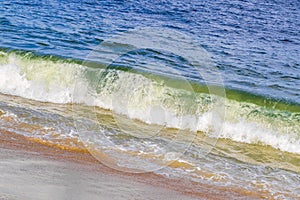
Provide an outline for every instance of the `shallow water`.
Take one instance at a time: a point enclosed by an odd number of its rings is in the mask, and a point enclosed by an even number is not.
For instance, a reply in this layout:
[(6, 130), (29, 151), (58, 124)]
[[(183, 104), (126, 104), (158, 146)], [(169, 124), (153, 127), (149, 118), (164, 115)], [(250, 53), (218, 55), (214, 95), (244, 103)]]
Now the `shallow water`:
[[(62, 105), (58, 106), (51, 103), (41, 103), (20, 98), (6, 96), (2, 96), (3, 101), (1, 105), (2, 113), (0, 120), (2, 129), (24, 135), (34, 141), (47, 145), (56, 145), (72, 151), (80, 151), (87, 148), (92, 155), (108, 167), (122, 171), (134, 173), (153, 172), (171, 178), (183, 178), (206, 184), (227, 187), (245, 189), (250, 192), (261, 191), (264, 196), (295, 198), (299, 193), (299, 154), (284, 152), (271, 147), (260, 144), (249, 144), (237, 142), (226, 139), (217, 139), (208, 137), (200, 132), (195, 133), (187, 130), (183, 131), (155, 125), (149, 125), (143, 122), (132, 120), (107, 110), (92, 107), (80, 106)], [(124, 119), (121, 124), (126, 126), (125, 132), (120, 125), (120, 118)]]

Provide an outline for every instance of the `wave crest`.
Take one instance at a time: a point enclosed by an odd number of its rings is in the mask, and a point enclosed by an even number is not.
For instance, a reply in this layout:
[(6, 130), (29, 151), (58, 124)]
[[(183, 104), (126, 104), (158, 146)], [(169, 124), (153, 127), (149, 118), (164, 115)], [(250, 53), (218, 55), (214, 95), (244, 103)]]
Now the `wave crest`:
[(253, 143), (261, 143), (265, 145), (270, 145), (284, 151), (300, 153), (300, 113), (276, 109), (226, 98), (225, 121), (219, 120), (213, 108), (220, 97), (199, 92), (195, 92), (192, 86), (186, 82), (178, 80), (177, 85), (181, 85), (181, 88), (169, 86), (164, 79), (154, 75), (146, 75), (124, 70), (89, 68), (78, 63), (42, 57), (2, 52), (0, 59), (0, 93), (18, 96), (39, 101), (64, 104), (71, 103), (77, 103), (109, 109), (119, 114), (151, 124), (157, 124), (172, 128), (185, 129), (204, 132), (209, 136), (227, 138), (240, 142)]

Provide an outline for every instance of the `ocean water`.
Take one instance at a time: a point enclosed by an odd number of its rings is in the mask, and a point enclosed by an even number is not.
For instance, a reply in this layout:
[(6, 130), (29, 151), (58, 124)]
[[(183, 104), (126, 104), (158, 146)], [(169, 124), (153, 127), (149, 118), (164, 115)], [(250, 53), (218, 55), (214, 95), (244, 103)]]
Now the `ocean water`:
[(263, 196), (278, 199), (294, 199), (300, 196), (300, 58), (299, 54), (300, 38), (300, 1), (254, 1), (116, 1), (17, 1), (0, 1), (0, 129), (24, 135), (44, 144), (56, 144), (72, 150), (86, 148), (97, 158), (107, 166), (126, 172), (138, 173), (151, 171), (170, 178), (184, 177), (196, 181), (220, 186), (244, 189), (248, 191), (260, 191)]

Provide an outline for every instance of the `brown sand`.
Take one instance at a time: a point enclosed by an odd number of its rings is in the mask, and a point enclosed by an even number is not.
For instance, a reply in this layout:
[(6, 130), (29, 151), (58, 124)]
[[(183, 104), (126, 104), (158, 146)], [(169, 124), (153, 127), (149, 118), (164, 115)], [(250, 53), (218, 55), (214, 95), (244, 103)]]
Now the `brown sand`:
[(77, 151), (62, 149), (58, 146), (45, 145), (31, 140), (25, 137), (11, 132), (0, 130), (0, 168), (1, 172), (0, 181), (0, 200), (5, 199), (22, 199), (26, 198), (35, 199), (181, 199), (259, 199), (263, 197), (258, 193), (251, 193), (245, 190), (234, 188), (227, 188), (208, 185), (198, 183), (184, 179), (169, 179), (153, 173), (135, 174), (121, 172), (107, 167), (98, 161), (85, 150)]

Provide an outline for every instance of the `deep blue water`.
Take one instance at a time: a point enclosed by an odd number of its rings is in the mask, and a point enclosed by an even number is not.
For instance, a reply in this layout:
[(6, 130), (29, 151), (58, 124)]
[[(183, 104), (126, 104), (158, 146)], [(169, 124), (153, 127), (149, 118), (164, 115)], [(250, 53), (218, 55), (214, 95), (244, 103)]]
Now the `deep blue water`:
[[(190, 0), (146, 1), (139, 0), (133, 1), (94, 1), (90, 0), (80, 1), (50, 1), (42, 0), (30, 1), (16, 0), (8, 1), (0, 0), (0, 47), (5, 49), (30, 51), (39, 54), (53, 55), (78, 59), (84, 59), (102, 41), (118, 33), (141, 26), (158, 27), (168, 27), (191, 35), (209, 52), (213, 55), (213, 60), (222, 73), (224, 81), (227, 87), (277, 99), (300, 103), (300, 2), (296, 0), (283, 0), (271, 1), (265, 0), (231, 1), (227, 0), (209, 1)], [(192, 77), (194, 73), (184, 70), (185, 76)]]

